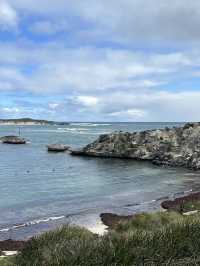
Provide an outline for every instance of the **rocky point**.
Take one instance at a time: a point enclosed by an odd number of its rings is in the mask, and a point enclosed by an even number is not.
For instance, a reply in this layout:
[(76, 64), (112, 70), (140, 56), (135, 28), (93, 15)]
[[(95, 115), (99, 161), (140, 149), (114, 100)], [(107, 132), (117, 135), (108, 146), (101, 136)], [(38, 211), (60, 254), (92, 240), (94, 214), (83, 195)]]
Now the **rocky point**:
[(196, 170), (200, 169), (200, 123), (188, 123), (182, 127), (178, 127), (153, 130), (148, 130), (141, 132), (135, 132), (131, 133), (127, 132), (115, 132), (110, 134), (102, 135), (94, 142), (79, 150), (72, 150), (71, 155), (80, 155), (101, 157), (105, 157), (128, 158), (138, 160), (147, 160), (158, 165), (164, 165), (180, 167), (184, 167)]

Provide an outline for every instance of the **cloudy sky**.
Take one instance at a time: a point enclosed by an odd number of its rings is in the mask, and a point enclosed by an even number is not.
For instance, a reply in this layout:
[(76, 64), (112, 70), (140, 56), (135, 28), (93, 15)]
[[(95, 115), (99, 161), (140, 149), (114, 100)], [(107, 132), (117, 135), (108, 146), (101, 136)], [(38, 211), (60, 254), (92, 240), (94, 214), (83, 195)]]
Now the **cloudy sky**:
[(0, 118), (7, 118), (28, 117), (70, 121), (200, 121), (200, 0), (191, 0), (83, 0), (0, 0)]

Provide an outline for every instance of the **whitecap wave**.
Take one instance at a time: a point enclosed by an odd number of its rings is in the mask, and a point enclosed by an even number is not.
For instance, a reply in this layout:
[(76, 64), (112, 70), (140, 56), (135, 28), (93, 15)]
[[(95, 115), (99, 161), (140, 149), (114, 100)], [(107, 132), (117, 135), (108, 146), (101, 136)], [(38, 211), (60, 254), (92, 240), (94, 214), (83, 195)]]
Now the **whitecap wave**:
[(110, 132), (100, 131), (102, 130), (94, 131), (96, 130), (92, 131), (88, 128), (59, 128), (57, 129), (59, 133), (64, 133), (77, 134), (92, 135), (96, 135), (107, 134)]
[(65, 131), (73, 132), (76, 131), (87, 131), (90, 129), (84, 128), (58, 128), (58, 130)]
[(44, 223), (46, 223), (52, 221), (60, 220), (65, 218), (67, 217), (63, 215), (61, 216), (56, 216), (45, 218), (40, 219), (31, 221), (24, 223), (14, 225), (10, 227), (0, 229), (0, 232), (7, 232), (12, 230), (21, 228), (30, 226), (39, 224)]
[(105, 126), (110, 126), (113, 124), (103, 123), (70, 123), (70, 126), (85, 126), (90, 127)]

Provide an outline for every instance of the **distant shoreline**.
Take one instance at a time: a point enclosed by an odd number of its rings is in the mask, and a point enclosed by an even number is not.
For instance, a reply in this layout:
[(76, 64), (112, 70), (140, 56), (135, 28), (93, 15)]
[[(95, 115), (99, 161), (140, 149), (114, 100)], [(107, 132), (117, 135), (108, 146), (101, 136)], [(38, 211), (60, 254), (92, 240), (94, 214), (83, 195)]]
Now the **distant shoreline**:
[(46, 123), (33, 123), (35, 122), (31, 123), (28, 123), (24, 122), (26, 123), (18, 122), (14, 123), (16, 122), (0, 122), (1, 127), (2, 126), (5, 125), (5, 126), (9, 125), (16, 126), (14, 125), (18, 126), (31, 125), (29, 126), (34, 125), (39, 125), (37, 126), (44, 125), (57, 125), (55, 124), (57, 123), (53, 124), (48, 123), (50, 124)]
[(40, 120), (28, 118), (22, 118), (20, 119), (0, 119), (0, 125), (14, 125), (18, 126), (31, 125), (69, 125), (69, 123), (67, 122), (60, 122), (44, 120)]

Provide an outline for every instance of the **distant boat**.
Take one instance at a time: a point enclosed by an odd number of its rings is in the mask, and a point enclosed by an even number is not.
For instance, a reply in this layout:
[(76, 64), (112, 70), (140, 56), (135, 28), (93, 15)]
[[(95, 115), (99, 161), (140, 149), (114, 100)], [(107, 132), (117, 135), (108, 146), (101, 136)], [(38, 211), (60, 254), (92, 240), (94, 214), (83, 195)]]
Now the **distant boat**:
[(66, 145), (62, 144), (50, 144), (52, 145), (48, 145), (47, 148), (49, 152), (63, 152), (69, 149), (70, 147)]
[(0, 139), (2, 143), (7, 144), (26, 144), (26, 140), (25, 139), (18, 136), (14, 136), (10, 135), (12, 136), (5, 136)]

